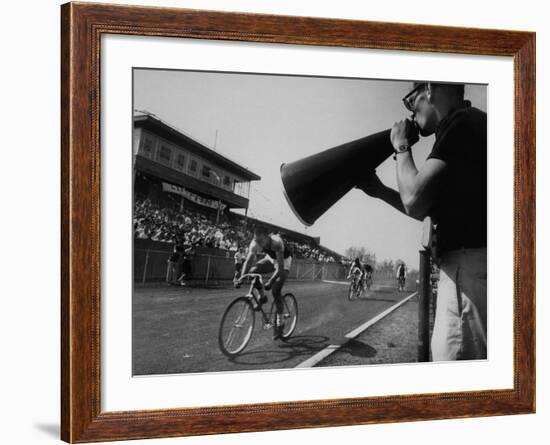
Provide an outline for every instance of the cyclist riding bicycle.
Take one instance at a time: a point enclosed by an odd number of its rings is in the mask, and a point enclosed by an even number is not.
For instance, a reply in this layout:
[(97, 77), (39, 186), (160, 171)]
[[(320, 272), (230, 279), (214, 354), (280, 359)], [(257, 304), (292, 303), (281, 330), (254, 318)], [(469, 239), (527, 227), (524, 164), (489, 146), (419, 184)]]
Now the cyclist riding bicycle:
[(406, 267), (404, 263), (400, 263), (399, 268), (398, 266), (396, 277), (398, 282), (398, 286), (399, 290), (404, 290), (405, 285), (406, 273)]
[(370, 283), (372, 283), (373, 275), (373, 267), (369, 264), (368, 263), (364, 265), (365, 271), (365, 284), (367, 288), (370, 288)]
[[(292, 252), (279, 235), (271, 233), (264, 227), (258, 226), (254, 228), (254, 236), (250, 244), (248, 254), (242, 268), (242, 276), (248, 272), (262, 274), (274, 272), (264, 286), (265, 290), (272, 290), (272, 294), (275, 302), (277, 313), (274, 339), (280, 338), (283, 327), (281, 321), (284, 308), (282, 297), (282, 289), (289, 273), (292, 262)], [(254, 285), (259, 290), (261, 297), (259, 303), (264, 304), (268, 300), (258, 280), (255, 280)], [(266, 254), (263, 258), (257, 261), (259, 254)], [(253, 267), (251, 263), (255, 263)]]
[(359, 275), (359, 282), (361, 286), (362, 286), (364, 290), (366, 285), (365, 275), (366, 277), (366, 272), (365, 268), (359, 258), (355, 258), (351, 265), (350, 270), (348, 274), (347, 279), (349, 279), (354, 275)]

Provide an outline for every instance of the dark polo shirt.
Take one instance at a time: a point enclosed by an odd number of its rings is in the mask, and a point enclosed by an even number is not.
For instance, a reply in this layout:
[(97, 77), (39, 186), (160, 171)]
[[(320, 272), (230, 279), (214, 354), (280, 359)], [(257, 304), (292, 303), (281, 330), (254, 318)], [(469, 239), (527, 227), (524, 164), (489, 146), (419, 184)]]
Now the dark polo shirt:
[(438, 245), (441, 252), (463, 248), (487, 247), (487, 117), (486, 113), (465, 103), (465, 107), (450, 112), (440, 123), (436, 131), (436, 141), (428, 158), (439, 159), (445, 162), (446, 168), (433, 205), (429, 213), (437, 224)]

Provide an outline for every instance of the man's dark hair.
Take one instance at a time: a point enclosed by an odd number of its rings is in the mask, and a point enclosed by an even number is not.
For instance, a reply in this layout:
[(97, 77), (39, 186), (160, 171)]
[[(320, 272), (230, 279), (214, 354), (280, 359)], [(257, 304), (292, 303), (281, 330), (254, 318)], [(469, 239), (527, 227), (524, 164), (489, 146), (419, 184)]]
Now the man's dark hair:
[(262, 235), (268, 235), (268, 231), (266, 227), (258, 225), (254, 227), (254, 231), (253, 232), (255, 236)]
[(429, 83), (434, 88), (442, 89), (454, 96), (459, 100), (463, 100), (464, 96), (465, 84), (457, 83), (447, 83), (427, 82), (414, 82), (413, 85), (415, 88), (421, 85), (426, 85)]

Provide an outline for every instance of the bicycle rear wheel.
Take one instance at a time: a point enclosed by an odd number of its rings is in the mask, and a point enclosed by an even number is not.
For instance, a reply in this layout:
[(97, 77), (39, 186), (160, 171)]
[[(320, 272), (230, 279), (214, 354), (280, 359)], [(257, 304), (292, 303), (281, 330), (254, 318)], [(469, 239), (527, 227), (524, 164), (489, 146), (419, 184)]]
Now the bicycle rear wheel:
[(298, 309), (297, 301), (295, 297), (292, 293), (288, 293), (283, 296), (283, 302), (284, 306), (283, 310), (282, 319), (283, 327), (281, 333), (281, 337), (285, 339), (290, 337), (294, 331), (297, 325)]
[(253, 332), (255, 321), (254, 309), (249, 299), (245, 297), (239, 297), (232, 302), (227, 308), (222, 317), (219, 329), (218, 340), (220, 350), (227, 356), (232, 357), (237, 355), (243, 351), (249, 342)]
[(362, 280), (361, 280), (357, 282), (355, 289), (355, 296), (358, 300), (361, 297), (364, 291), (364, 284)]
[(373, 282), (372, 278), (368, 278), (370, 279), (367, 279), (367, 284), (366, 282), (367, 290), (371, 290), (370, 289), (372, 285), (372, 281)]

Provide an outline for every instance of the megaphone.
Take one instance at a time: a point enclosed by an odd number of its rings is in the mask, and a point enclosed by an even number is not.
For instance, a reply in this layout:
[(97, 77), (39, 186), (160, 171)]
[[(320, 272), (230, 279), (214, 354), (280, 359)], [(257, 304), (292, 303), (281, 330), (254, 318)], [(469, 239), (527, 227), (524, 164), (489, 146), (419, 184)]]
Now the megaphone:
[(393, 153), (393, 147), (390, 141), (390, 129), (331, 148), (321, 152), (290, 163), (283, 163), (280, 170), (283, 187), (283, 192), (290, 207), (298, 219), (305, 225), (310, 226), (333, 205), (370, 173), (373, 173), (376, 168)]

